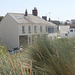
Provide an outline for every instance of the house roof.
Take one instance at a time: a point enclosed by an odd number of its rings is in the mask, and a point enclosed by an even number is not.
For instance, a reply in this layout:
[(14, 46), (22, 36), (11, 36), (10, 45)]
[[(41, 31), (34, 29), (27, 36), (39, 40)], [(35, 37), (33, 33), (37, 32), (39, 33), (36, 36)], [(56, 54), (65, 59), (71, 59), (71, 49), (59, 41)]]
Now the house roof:
[(35, 16), (31, 14), (29, 14), (26, 16), (25, 17), (23, 13), (8, 13), (16, 22), (22, 24), (20, 23), (25, 24), (38, 24), (49, 25), (56, 26), (54, 23), (46, 21), (38, 16)]

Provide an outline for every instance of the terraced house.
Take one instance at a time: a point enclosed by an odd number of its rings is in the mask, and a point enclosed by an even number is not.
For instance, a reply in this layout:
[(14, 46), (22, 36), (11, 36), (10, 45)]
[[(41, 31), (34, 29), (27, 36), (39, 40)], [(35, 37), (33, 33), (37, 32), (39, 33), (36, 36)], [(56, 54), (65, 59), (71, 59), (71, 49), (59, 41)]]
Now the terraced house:
[(9, 48), (13, 49), (14, 48), (19, 48), (21, 45), (24, 46), (27, 44), (32, 44), (33, 39), (34, 41), (35, 36), (40, 36), (42, 34), (48, 35), (49, 34), (52, 39), (52, 35), (53, 37), (57, 37), (57, 26), (54, 24), (50, 22), (46, 21), (38, 16), (38, 12), (36, 8), (35, 7), (32, 11), (32, 14), (28, 14), (28, 12), (26, 9), (25, 13), (7, 13), (5, 17), (6, 18), (3, 18), (2, 22), (1, 20), (0, 29), (1, 35), (0, 35), (2, 40), (2, 44), (6, 44), (8, 47)]

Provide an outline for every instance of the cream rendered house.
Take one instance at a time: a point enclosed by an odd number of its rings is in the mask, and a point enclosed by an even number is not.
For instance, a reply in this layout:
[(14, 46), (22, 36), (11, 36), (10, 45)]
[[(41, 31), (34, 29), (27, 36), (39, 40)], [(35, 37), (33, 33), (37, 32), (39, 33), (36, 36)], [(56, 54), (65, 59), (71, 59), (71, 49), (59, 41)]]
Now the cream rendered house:
[(12, 48), (19, 48), (21, 45), (24, 46), (28, 44), (32, 44), (32, 40), (33, 41), (35, 36), (40, 36), (38, 35), (45, 34), (46, 35), (51, 34), (55, 37), (57, 37), (57, 26), (54, 24), (50, 22), (48, 22), (41, 18), (37, 15), (38, 13), (36, 8), (35, 7), (33, 11), (32, 9), (32, 14), (28, 14), (27, 9), (25, 13), (26, 14), (18, 13), (7, 13), (5, 17), (6, 18), (3, 18), (2, 22), (1, 20), (0, 29), (1, 34), (2, 44), (4, 44), (8, 46), (8, 48), (14, 49)]

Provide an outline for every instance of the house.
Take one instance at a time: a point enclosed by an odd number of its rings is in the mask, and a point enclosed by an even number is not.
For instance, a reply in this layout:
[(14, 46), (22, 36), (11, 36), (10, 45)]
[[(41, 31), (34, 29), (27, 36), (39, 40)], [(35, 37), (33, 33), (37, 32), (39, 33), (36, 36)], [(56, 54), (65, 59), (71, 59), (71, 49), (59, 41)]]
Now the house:
[(74, 38), (75, 36), (75, 27), (74, 26), (66, 25), (60, 25), (59, 28), (59, 37), (62, 38)]
[(72, 38), (70, 37), (75, 37), (75, 28), (70, 28), (68, 34), (69, 37)]
[(71, 19), (71, 24), (74, 25), (75, 25), (75, 19)]
[(1, 22), (0, 26), (0, 30), (1, 34), (2, 44), (4, 44), (8, 46), (8, 48), (14, 49), (12, 48), (19, 48), (22, 44), (22, 46), (26, 46), (28, 44), (32, 44), (32, 43), (34, 40), (35, 36), (40, 36), (41, 34), (45, 34), (46, 35), (51, 34), (56, 35), (53, 37), (57, 37), (57, 26), (54, 24), (50, 22), (48, 22), (44, 20), (38, 16), (38, 12), (36, 8), (35, 7), (32, 11), (32, 14), (28, 14), (28, 12), (26, 9), (25, 13), (7, 13), (6, 15)]
[(68, 38), (69, 36), (68, 37), (70, 26), (71, 25), (59, 25), (59, 36), (57, 37), (64, 38)]

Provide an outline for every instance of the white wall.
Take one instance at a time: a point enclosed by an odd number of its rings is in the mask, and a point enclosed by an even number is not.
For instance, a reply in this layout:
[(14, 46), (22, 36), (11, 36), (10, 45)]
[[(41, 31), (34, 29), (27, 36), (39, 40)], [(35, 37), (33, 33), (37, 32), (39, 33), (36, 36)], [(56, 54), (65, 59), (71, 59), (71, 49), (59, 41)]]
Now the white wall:
[[(68, 36), (71, 37), (75, 37), (75, 28), (71, 28), (70, 27)], [(72, 31), (71, 32), (71, 30), (72, 30)]]
[(60, 33), (68, 33), (70, 26), (59, 26), (59, 29)]
[(58, 38), (57, 37), (57, 33), (51, 33), (53, 34), (48, 34), (48, 37), (52, 39)]
[(67, 38), (68, 36), (68, 34), (70, 26), (68, 25), (64, 26), (66, 25), (62, 26), (59, 26), (59, 33), (60, 33), (59, 37), (63, 38)]
[(6, 18), (3, 18), (2, 22), (1, 20), (0, 30), (1, 34), (2, 44), (6, 44), (8, 47), (12, 48), (19, 47), (19, 43), (18, 32), (18, 26), (14, 19), (12, 17), (11, 19), (11, 15), (10, 17), (8, 13), (5, 17)]
[[(40, 32), (40, 25), (26, 25), (22, 24), (24, 25), (19, 25), (19, 35), (33, 35), (44, 34), (48, 34), (48, 32), (46, 32), (46, 27), (45, 29), (46, 25), (41, 25), (42, 27), (42, 32)], [(25, 33), (22, 33), (22, 26), (25, 26)], [(31, 33), (28, 32), (28, 26), (31, 26)], [(34, 26), (38, 27), (37, 28), (37, 33), (34, 32)]]

